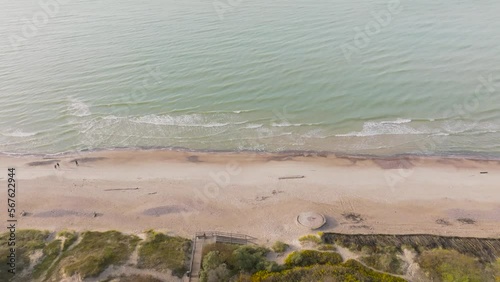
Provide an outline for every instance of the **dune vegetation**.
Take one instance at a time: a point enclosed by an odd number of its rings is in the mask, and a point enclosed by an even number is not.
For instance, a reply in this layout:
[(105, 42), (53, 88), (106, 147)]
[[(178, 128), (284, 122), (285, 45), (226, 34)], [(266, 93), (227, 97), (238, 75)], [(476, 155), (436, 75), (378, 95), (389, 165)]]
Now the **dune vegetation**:
[[(487, 238), (451, 237), (422, 234), (423, 235), (396, 235), (362, 234), (351, 235), (334, 233), (326, 233), (321, 235), (323, 243), (334, 244), (348, 248), (359, 256), (359, 261), (370, 268), (392, 274), (405, 275), (413, 280), (426, 281), (466, 281), (470, 282), (479, 281), (500, 282), (500, 239)], [(413, 263), (420, 269), (411, 275), (407, 274), (409, 265)], [(408, 253), (412, 258), (407, 258)]]
[[(125, 266), (137, 269), (149, 269), (168, 276), (172, 274), (179, 276), (183, 276), (187, 269), (191, 244), (190, 240), (179, 237), (173, 237), (153, 231), (146, 231), (146, 240), (141, 240), (138, 236), (126, 234), (116, 231), (96, 232), (90, 231), (79, 233), (71, 231), (62, 231), (58, 233), (51, 233), (47, 231), (29, 230), (18, 230), (16, 234), (16, 251), (17, 255), (16, 268), (16, 275), (12, 276), (5, 267), (0, 268), (0, 277), (9, 279), (7, 281), (60, 281), (65, 278), (72, 277), (76, 279), (95, 278), (112, 266)], [(111, 276), (102, 280), (123, 281), (161, 281), (151, 276), (145, 275), (138, 275), (126, 276), (120, 274)], [(8, 248), (1, 248), (0, 252), (2, 265), (7, 264)], [(9, 234), (4, 232), (0, 237), (0, 244), (6, 247)], [(137, 250), (137, 262), (130, 262), (133, 252)]]
[[(200, 282), (214, 282), (349, 281), (451, 281), (483, 281), (500, 282), (500, 239), (463, 238), (428, 235), (352, 235), (332, 233), (320, 233), (301, 237), (296, 245), (279, 241), (270, 244), (270, 248), (257, 245), (242, 245), (219, 243), (205, 245), (202, 251)], [(113, 231), (100, 232), (88, 231), (80, 233), (66, 230), (58, 233), (34, 230), (18, 230), (16, 235), (17, 273), (13, 278), (4, 268), (0, 268), (1, 277), (10, 277), (9, 281), (60, 281), (64, 279), (97, 279), (101, 281), (164, 281), (167, 276), (169, 281), (179, 281), (188, 271), (193, 243), (188, 239), (150, 230), (139, 236)], [(6, 264), (9, 253), (8, 248), (0, 248), (0, 263)], [(2, 233), (0, 237), (0, 244), (7, 245), (9, 233)], [(127, 269), (133, 272), (121, 272), (116, 269)]]
[(143, 242), (139, 250), (139, 257), (137, 267), (145, 269), (153, 269), (159, 271), (164, 271), (171, 270), (174, 276), (182, 277), (186, 273), (191, 247), (191, 241), (181, 237), (174, 237), (166, 235), (162, 233), (156, 232), (150, 229), (147, 233), (147, 238), (145, 242)]

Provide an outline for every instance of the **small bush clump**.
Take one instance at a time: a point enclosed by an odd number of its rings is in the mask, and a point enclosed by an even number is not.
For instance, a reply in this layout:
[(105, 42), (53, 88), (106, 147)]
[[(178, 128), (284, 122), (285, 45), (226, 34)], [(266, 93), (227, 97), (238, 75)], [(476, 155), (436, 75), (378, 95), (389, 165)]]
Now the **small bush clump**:
[(323, 244), (318, 247), (318, 250), (325, 251), (335, 251), (338, 249), (332, 244)]
[[(264, 270), (271, 271), (276, 271), (280, 270), (279, 266), (275, 262), (271, 262), (266, 259), (266, 256), (269, 250), (265, 248), (246, 245), (240, 246), (217, 243), (215, 244), (209, 245), (204, 249), (205, 256), (204, 254), (202, 265), (203, 269), (200, 275), (200, 281), (205, 282), (211, 282), (228, 281), (231, 277), (245, 273), (250, 275), (258, 271)], [(208, 247), (207, 254), (205, 252)]]
[(478, 261), (471, 257), (462, 254), (454, 250), (434, 249), (432, 250), (427, 250), (422, 253), (418, 259), (418, 263), (428, 278), (435, 281), (443, 281), (447, 282), (458, 281), (467, 281), (471, 282), (478, 281), (485, 281), (485, 277), (483, 277), (483, 267)]
[(299, 243), (300, 241), (301, 245), (305, 245), (309, 244), (318, 245), (322, 243), (321, 238), (315, 235), (306, 235), (299, 238)]
[(285, 260), (285, 265), (289, 267), (298, 266), (308, 266), (316, 264), (339, 264), (343, 262), (341, 255), (337, 253), (333, 252), (323, 252), (312, 250), (305, 250), (301, 251), (295, 251), (290, 254)]
[(285, 243), (280, 241), (277, 241), (273, 244), (272, 249), (273, 251), (277, 253), (284, 253), (288, 249), (289, 245)]
[[(323, 265), (315, 265), (303, 267), (295, 267), (277, 272), (261, 271), (254, 274), (251, 281), (268, 282), (279, 282), (302, 281), (362, 281), (385, 282), (404, 282), (405, 280), (401, 278), (378, 272), (364, 266), (357, 261), (349, 260), (342, 264), (336, 265), (327, 264)], [(239, 280), (243, 282), (248, 280)]]
[(374, 254), (367, 256), (361, 257), (361, 261), (367, 265), (375, 269), (385, 272), (397, 274), (404, 274), (403, 265), (403, 261), (394, 253), (384, 253), (382, 254)]

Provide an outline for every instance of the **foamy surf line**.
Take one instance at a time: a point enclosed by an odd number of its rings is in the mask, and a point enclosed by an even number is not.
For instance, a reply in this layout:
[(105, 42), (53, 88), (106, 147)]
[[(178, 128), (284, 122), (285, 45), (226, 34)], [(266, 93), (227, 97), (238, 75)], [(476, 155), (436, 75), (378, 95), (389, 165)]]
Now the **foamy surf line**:
[[(347, 133), (340, 133), (333, 135), (337, 137), (364, 137), (388, 135), (415, 135), (438, 136), (463, 135), (472, 135), (492, 133), (496, 133), (500, 132), (500, 126), (490, 123), (482, 123), (459, 121), (447, 121), (431, 119), (426, 120), (398, 119), (391, 121), (366, 121), (364, 122), (360, 131), (354, 131)], [(421, 123), (425, 120), (425, 124)]]
[[(67, 152), (82, 152), (90, 150), (145, 149), (174, 150), (178, 148), (188, 151), (237, 152), (262, 152), (277, 153), (289, 151), (304, 152), (328, 152), (332, 154), (382, 156), (408, 155), (423, 156), (433, 155), (440, 156), (454, 155), (477, 156), (481, 158), (495, 158), (500, 154), (499, 147), (493, 142), (491, 147), (486, 147), (488, 141), (496, 136), (498, 125), (492, 124), (467, 124), (459, 123), (451, 124), (436, 120), (442, 126), (432, 127), (424, 120), (415, 120), (399, 118), (394, 120), (366, 121), (362, 124), (362, 130), (337, 134), (330, 132), (327, 126), (316, 126), (320, 123), (298, 123), (286, 122), (272, 123), (256, 122), (246, 117), (239, 119), (226, 119), (227, 115), (208, 116), (201, 114), (187, 114), (185, 115), (149, 115), (133, 117), (108, 115), (82, 119), (77, 122), (74, 135), (70, 136), (64, 146), (50, 146), (56, 135), (48, 137), (45, 132), (31, 133), (28, 129), (0, 132), (0, 151), (13, 155), (56, 155)], [(466, 138), (475, 132), (486, 132), (486, 137), (483, 145), (476, 149)], [(448, 135), (465, 135), (455, 147), (446, 145)], [(431, 146), (431, 148), (421, 148), (425, 145)], [(76, 144), (73, 140), (82, 141)], [(436, 144), (441, 146), (432, 148)]]
[(141, 152), (149, 154), (152, 153), (180, 155), (194, 155), (198, 154), (214, 156), (227, 157), (236, 156), (234, 157), (251, 159), (255, 156), (266, 157), (278, 157), (283, 160), (291, 158), (326, 159), (376, 160), (408, 161), (409, 160), (437, 160), (441, 159), (463, 161), (461, 160), (476, 161), (493, 161), (500, 162), (500, 153), (481, 153), (465, 151), (457, 152), (441, 152), (429, 154), (412, 153), (380, 154), (361, 154), (331, 151), (309, 150), (283, 150), (279, 151), (257, 150), (221, 150), (199, 149), (192, 149), (184, 147), (123, 147), (105, 148), (87, 149), (76, 151), (71, 151), (56, 153), (41, 154), (37, 153), (18, 153), (0, 152), (1, 156), (8, 157), (25, 158), (32, 157), (45, 159), (64, 158), (82, 158), (94, 155), (98, 156), (112, 154), (141, 154)]
[(38, 132), (25, 132), (21, 130), (16, 130), (9, 133), (5, 132), (6, 133), (2, 132), (1, 131), (0, 135), (8, 137), (20, 137), (18, 138), (29, 137), (34, 136), (38, 134)]

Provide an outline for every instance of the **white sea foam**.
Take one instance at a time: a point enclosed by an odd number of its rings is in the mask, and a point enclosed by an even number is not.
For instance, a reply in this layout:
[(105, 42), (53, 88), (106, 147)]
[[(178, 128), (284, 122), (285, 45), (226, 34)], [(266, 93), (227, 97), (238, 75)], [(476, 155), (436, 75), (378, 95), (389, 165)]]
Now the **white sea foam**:
[(428, 124), (422, 125), (423, 124), (411, 126), (412, 120), (406, 119), (398, 119), (394, 121), (382, 121), (378, 122), (370, 121), (364, 123), (361, 131), (357, 131), (344, 134), (337, 134), (336, 137), (361, 137), (381, 135), (421, 134), (425, 134), (437, 136), (462, 135), (474, 135), (500, 132), (499, 126), (493, 123), (476, 123), (457, 120), (458, 121), (445, 121), (437, 123), (433, 122), (432, 127)]
[(245, 121), (235, 122), (231, 124), (238, 125), (245, 124), (249, 122), (246, 120)]
[(460, 123), (454, 126), (450, 125), (449, 126), (455, 131), (452, 133), (456, 133), (458, 130), (462, 130), (459, 133), (466, 135), (476, 135), (481, 134), (496, 133), (500, 132), (500, 127), (497, 123), (487, 122), (484, 122), (480, 123), (472, 123), (462, 126), (461, 127)]
[(272, 126), (275, 127), (285, 127), (296, 126), (300, 126), (300, 124), (291, 124), (287, 122), (284, 122), (280, 123), (272, 123)]
[(308, 126), (319, 125), (316, 123), (296, 123), (292, 124), (287, 122), (283, 122), (279, 123), (272, 123), (271, 126), (276, 127), (295, 127), (304, 126)]
[(113, 116), (115, 115), (111, 115), (109, 116), (104, 116), (103, 119), (106, 120), (115, 120), (122, 119), (121, 117)]
[(68, 106), (68, 110), (70, 114), (75, 116), (80, 117), (89, 116), (91, 113), (89, 106), (84, 103), (84, 102), (77, 100), (70, 100), (71, 104)]
[(322, 139), (327, 137), (324, 135), (324, 131), (321, 129), (317, 129), (306, 132), (300, 136), (303, 138), (307, 138)]
[(20, 130), (15, 130), (15, 131), (8, 133), (2, 133), (3, 136), (14, 137), (28, 137), (33, 136), (37, 134), (36, 132), (24, 132)]
[(263, 126), (262, 124), (249, 124), (244, 128), (249, 129), (254, 129), (259, 128)]
[(400, 124), (409, 123), (413, 121), (410, 119), (405, 119), (399, 118), (393, 121), (382, 121), (379, 123), (384, 124)]
[(407, 119), (398, 119), (394, 121), (369, 121), (364, 123), (361, 131), (357, 132), (352, 132), (345, 134), (338, 134), (335, 136), (342, 137), (361, 137), (381, 135), (387, 135), (410, 134), (423, 134), (427, 133), (419, 130), (408, 125), (408, 123), (411, 123), (411, 120)]
[(451, 133), (439, 132), (438, 133), (434, 133), (433, 135), (438, 136), (449, 136), (450, 134)]
[(246, 113), (254, 111), (252, 110), (235, 110), (231, 112), (237, 114), (243, 113)]
[(189, 115), (181, 115), (177, 116), (163, 115), (160, 116), (156, 115), (151, 115), (134, 118), (131, 119), (132, 122), (137, 123), (160, 125), (180, 126), (187, 127), (220, 127), (229, 125), (231, 123), (223, 122), (218, 122), (208, 121), (202, 116), (198, 114), (193, 114)]

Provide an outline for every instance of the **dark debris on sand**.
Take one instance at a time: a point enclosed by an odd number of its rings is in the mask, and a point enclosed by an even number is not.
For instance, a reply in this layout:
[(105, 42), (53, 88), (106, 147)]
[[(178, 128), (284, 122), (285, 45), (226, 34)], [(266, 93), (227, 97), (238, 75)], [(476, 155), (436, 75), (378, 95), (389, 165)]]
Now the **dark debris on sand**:
[(350, 212), (348, 213), (343, 213), (342, 215), (344, 218), (345, 219), (355, 223), (359, 223), (363, 221), (365, 221), (364, 220), (361, 215), (357, 213)]

